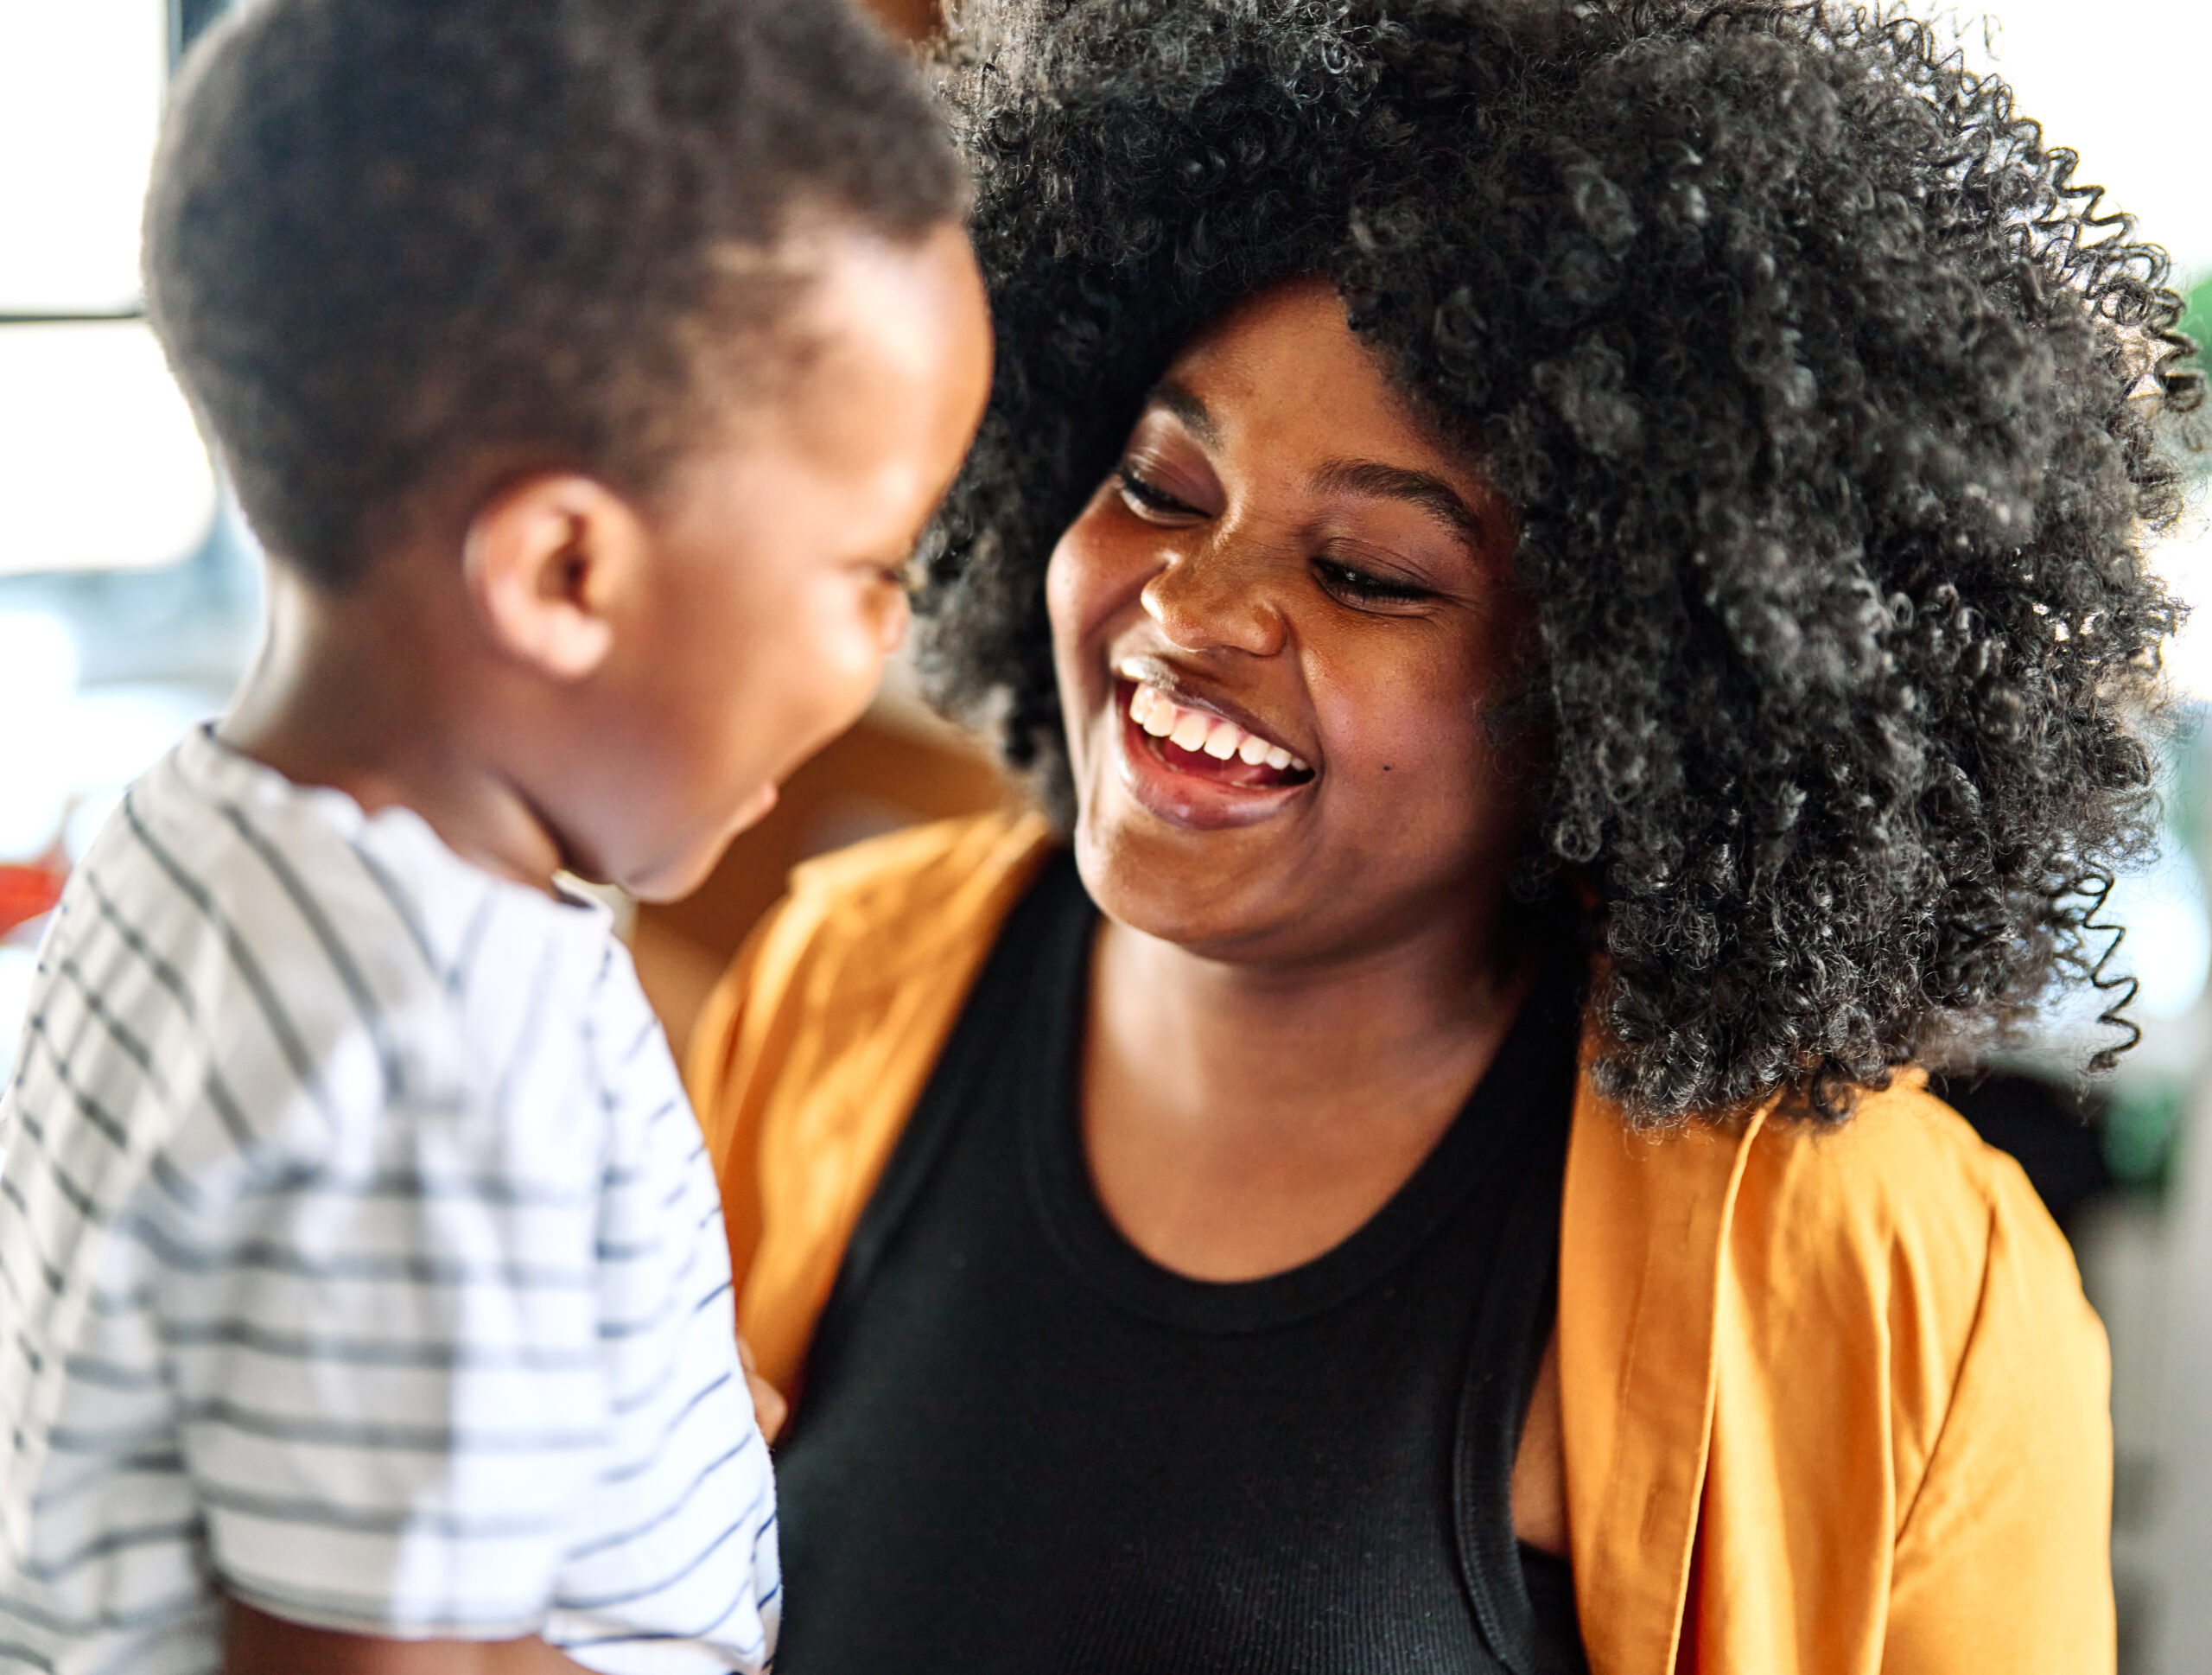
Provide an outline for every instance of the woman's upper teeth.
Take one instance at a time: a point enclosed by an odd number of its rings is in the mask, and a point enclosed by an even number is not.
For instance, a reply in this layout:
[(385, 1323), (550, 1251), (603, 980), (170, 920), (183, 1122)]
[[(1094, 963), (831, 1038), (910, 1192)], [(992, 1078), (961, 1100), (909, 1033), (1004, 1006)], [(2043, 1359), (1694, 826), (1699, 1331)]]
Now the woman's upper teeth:
[(1224, 761), (1236, 756), (1249, 765), (1264, 764), (1277, 770), (1308, 771), (1309, 764), (1285, 748), (1211, 713), (1179, 705), (1155, 687), (1141, 682), (1135, 685), (1129, 704), (1130, 717), (1151, 736), (1166, 738), (1185, 751), (1202, 752)]

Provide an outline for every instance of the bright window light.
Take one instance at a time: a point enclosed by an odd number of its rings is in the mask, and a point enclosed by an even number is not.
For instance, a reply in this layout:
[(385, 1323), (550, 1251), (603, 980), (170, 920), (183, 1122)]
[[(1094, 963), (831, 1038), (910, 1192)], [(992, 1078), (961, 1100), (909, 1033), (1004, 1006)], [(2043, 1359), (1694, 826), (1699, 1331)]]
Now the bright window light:
[(0, 0), (0, 313), (97, 313), (129, 309), (137, 299), (140, 213), (168, 74), (168, 21), (164, 0)]
[[(2145, 43), (2155, 41), (2157, 61), (2166, 65), (2201, 65), (2212, 61), (2212, 9), (2193, 0), (2123, 0), (2102, 8), (2085, 8), (2079, 0), (1997, 0), (1993, 5), (1961, 9), (1968, 61), (2000, 74), (2015, 91), (2021, 111), (2044, 124), (2047, 143), (2072, 148), (2082, 159), (2075, 181), (2112, 187), (2108, 205), (2139, 216), (2141, 234), (2165, 247), (2175, 258), (2177, 276), (2189, 281), (2212, 271), (2212, 194), (2205, 190), (2202, 108), (2191, 95), (2159, 86)], [(1986, 42), (1976, 13), (1993, 16)], [(1948, 10), (1929, 7), (1923, 16), (1949, 16)]]
[[(2106, 207), (2123, 209), (2139, 217), (2139, 234), (2164, 247), (2174, 258), (2177, 288), (2184, 288), (2212, 273), (2212, 193), (2206, 186), (2202, 108), (2193, 96), (2166, 91), (2146, 81), (2144, 42), (2155, 40), (2159, 61), (2188, 66), (2212, 62), (2212, 8), (2194, 0), (2124, 0), (2101, 10), (2083, 8), (2079, 0), (1999, 0), (1986, 9), (1994, 20), (1986, 29), (1975, 18), (1982, 8), (1967, 8), (1961, 24), (1970, 62), (1998, 71), (2013, 88), (2022, 111), (2044, 124), (2047, 143), (2073, 148), (2082, 159), (2075, 181), (2112, 188)], [(2206, 511), (2198, 507), (2150, 552), (2151, 562), (2183, 601), (2196, 607), (2196, 619), (2169, 649), (2164, 665), (2177, 697), (2212, 702), (2212, 535)]]
[(2196, 506), (2186, 513), (2175, 530), (2150, 551), (2150, 562), (2177, 596), (2196, 608), (2179, 633), (2167, 646), (2163, 665), (2176, 698), (2212, 703), (2212, 507)]
[(187, 557), (206, 539), (216, 512), (217, 491), (205, 448), (149, 328), (129, 321), (0, 327), (0, 504), (7, 512), (0, 533), (0, 573), (156, 568)]
[(67, 736), (79, 674), (79, 648), (68, 625), (57, 617), (40, 612), (0, 611), (0, 863), (30, 861), (46, 850), (62, 834), (72, 776)]
[(2189, 855), (2171, 844), (2151, 867), (2118, 879), (2105, 917), (2129, 928), (2113, 965), (2139, 979), (2138, 1011), (2151, 1018), (2175, 1018), (2187, 1012), (2197, 1003), (2212, 968), (2212, 926), (2208, 925), (2202, 882)]

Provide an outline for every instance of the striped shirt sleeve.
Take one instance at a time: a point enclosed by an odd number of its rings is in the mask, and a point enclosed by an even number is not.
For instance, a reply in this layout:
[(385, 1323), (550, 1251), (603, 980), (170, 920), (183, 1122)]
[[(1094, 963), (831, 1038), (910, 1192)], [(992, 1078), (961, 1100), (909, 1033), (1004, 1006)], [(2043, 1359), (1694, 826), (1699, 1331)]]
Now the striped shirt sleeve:
[(157, 1226), (135, 1230), (158, 1248), (184, 1459), (206, 1520), (211, 1563), (230, 1590), (279, 1616), (333, 1628), (389, 1635), (490, 1638), (534, 1632), (546, 1619), (614, 1433), (599, 1336), (595, 1206), (587, 1195), (454, 1179), (451, 1128), (465, 1113), (393, 1106), (379, 1113), (372, 1168), (279, 1174), (238, 1200), (219, 1239), (164, 1250)]

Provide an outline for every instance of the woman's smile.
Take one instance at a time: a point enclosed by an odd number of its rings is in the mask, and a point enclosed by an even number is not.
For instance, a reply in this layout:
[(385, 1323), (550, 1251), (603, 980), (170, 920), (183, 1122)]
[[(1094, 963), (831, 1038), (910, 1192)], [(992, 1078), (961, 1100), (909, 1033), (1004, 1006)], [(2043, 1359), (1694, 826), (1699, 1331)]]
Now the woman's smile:
[[(1203, 704), (1179, 704), (1160, 687), (1124, 673), (1124, 684), (1129, 687), (1125, 708), (1130, 721), (1174, 754), (1163, 758), (1230, 784), (1253, 788), (1269, 788), (1301, 782), (1313, 774), (1312, 765), (1261, 731), (1248, 729)], [(1208, 774), (1205, 759), (1219, 764), (1218, 774)], [(1179, 762), (1182, 755), (1192, 758), (1191, 765)]]
[(1200, 697), (1150, 659), (1124, 659), (1110, 688), (1118, 776), (1140, 806), (1173, 825), (1200, 829), (1255, 824), (1277, 815), (1300, 800), (1319, 778), (1314, 767), (1252, 718), (1231, 716), (1226, 699)]

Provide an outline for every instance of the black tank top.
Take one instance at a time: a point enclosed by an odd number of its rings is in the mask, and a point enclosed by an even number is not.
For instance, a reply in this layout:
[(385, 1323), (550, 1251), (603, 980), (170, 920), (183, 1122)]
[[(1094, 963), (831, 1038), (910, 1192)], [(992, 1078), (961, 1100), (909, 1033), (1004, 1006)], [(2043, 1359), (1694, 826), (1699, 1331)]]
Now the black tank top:
[(1062, 856), (1013, 913), (849, 1245), (778, 1464), (785, 1598), (779, 1675), (1130, 1675), (1237, 1672), (1283, 1675), (1543, 1675), (1585, 1670), (1567, 1566), (1514, 1541), (1509, 1484), (1520, 1425), (1553, 1315), (1554, 1255), (1580, 981), (1571, 956), (1544, 972), (1483, 1082), (1427, 1159), (1367, 1226), (1300, 1268), (1251, 1283), (1199, 1283), (1156, 1266), (1118, 1233), (1096, 1201), (1083, 1153), (1076, 1091), (1095, 910)]

